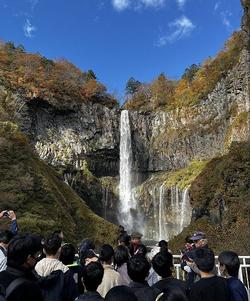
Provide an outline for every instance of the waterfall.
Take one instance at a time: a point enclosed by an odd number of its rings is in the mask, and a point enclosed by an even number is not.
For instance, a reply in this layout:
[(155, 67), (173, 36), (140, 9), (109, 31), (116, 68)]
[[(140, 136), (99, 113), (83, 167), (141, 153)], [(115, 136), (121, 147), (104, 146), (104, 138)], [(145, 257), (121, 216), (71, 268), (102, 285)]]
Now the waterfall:
[(160, 186), (159, 191), (159, 233), (158, 240), (166, 239), (168, 240), (167, 222), (165, 208), (165, 202), (164, 204), (165, 197), (165, 193), (164, 184)]
[(181, 211), (180, 228), (180, 232), (182, 231), (184, 227), (185, 227), (190, 224), (191, 219), (191, 215), (192, 211), (189, 198), (189, 188), (185, 188), (182, 193), (182, 200)]
[(189, 187), (182, 190), (176, 186), (169, 188), (165, 187), (163, 183), (161, 186), (154, 187), (151, 195), (153, 203), (154, 219), (154, 230), (151, 232), (154, 233), (153, 238), (157, 240), (163, 239), (168, 240), (174, 236), (178, 235), (191, 221), (191, 213), (192, 211), (189, 200)]
[(120, 125), (120, 173), (119, 194), (120, 204), (119, 208), (120, 222), (124, 225), (126, 229), (131, 230), (133, 221), (132, 214), (132, 210), (136, 208), (135, 200), (132, 197), (132, 153), (131, 138), (131, 134), (129, 118), (129, 113), (126, 109), (121, 112)]

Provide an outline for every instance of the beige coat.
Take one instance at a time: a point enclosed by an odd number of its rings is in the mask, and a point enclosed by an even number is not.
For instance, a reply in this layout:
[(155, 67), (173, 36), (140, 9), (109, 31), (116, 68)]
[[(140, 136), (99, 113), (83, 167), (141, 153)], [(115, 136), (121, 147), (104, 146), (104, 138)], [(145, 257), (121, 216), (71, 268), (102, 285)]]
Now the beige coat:
[(114, 267), (110, 265), (103, 265), (104, 269), (104, 275), (102, 281), (102, 282), (97, 289), (98, 293), (104, 298), (109, 290), (114, 287), (122, 284), (121, 281), (120, 276), (118, 272), (114, 270)]

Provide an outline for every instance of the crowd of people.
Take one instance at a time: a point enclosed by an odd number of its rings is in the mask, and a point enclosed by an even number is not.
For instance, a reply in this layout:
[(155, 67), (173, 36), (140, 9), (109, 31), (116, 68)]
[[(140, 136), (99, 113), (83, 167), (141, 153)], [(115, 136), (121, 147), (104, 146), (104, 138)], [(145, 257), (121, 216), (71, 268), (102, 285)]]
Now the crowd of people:
[(55, 231), (45, 238), (34, 234), (18, 234), (18, 227), (14, 211), (0, 211), (0, 218), (9, 218), (11, 222), (10, 230), (0, 230), (0, 301), (6, 300), (11, 301), (95, 301), (103, 300), (112, 301), (230, 301), (248, 301), (247, 291), (243, 284), (238, 278), (240, 262), (237, 254), (231, 251), (224, 251), (219, 256), (219, 276), (215, 264), (215, 257), (213, 251), (209, 248), (205, 233), (198, 231), (186, 239), (185, 247), (181, 253), (181, 266), (186, 275), (186, 281), (175, 279), (173, 256), (168, 248), (168, 244), (164, 239), (149, 251), (142, 241), (142, 234), (135, 232), (129, 235), (121, 225), (116, 247), (104, 244), (97, 253), (93, 240), (84, 239), (77, 248), (69, 243), (65, 243), (62, 231)]

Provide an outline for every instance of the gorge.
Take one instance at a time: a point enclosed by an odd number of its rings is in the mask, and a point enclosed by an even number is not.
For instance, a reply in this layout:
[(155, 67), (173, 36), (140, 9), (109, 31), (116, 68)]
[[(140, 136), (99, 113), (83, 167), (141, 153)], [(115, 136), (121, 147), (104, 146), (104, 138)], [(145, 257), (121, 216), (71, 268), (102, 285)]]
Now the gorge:
[[(141, 231), (146, 239), (160, 240), (165, 239), (170, 241), (170, 247), (174, 252), (180, 249), (186, 236), (196, 230), (204, 230), (207, 234), (211, 245), (217, 252), (227, 246), (242, 254), (247, 254), (250, 242), (249, 231), (241, 231), (249, 227), (250, 203), (250, 101), (249, 5), (243, 2), (244, 12), (241, 30), (243, 45), (235, 55), (235, 64), (219, 73), (219, 79), (208, 93), (194, 102), (173, 103), (171, 107), (158, 104), (153, 96), (141, 102), (132, 97), (121, 107), (109, 95), (102, 91), (82, 99), (77, 95), (70, 96), (66, 93), (58, 94), (58, 87), (46, 88), (29, 84), (22, 86), (23, 77), (19, 76), (14, 84), (8, 80), (10, 71), (0, 70), (0, 133), (1, 207), (11, 206), (19, 212), (21, 225), (25, 231), (31, 229), (45, 234), (51, 229), (63, 228), (67, 238), (76, 241), (79, 236), (83, 238), (89, 235), (95, 240), (100, 243), (108, 239), (114, 243), (117, 235), (117, 225), (123, 224), (129, 232), (136, 230)], [(93, 79), (88, 79), (85, 84), (98, 85)], [(204, 70), (213, 67), (205, 65)], [(240, 245), (234, 240), (241, 241)]]

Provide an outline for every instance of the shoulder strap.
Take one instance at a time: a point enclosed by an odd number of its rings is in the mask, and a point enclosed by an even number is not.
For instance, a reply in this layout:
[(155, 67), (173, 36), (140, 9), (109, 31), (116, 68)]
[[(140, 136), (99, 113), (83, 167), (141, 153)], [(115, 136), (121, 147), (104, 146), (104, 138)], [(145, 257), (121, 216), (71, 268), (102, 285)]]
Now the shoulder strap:
[(26, 279), (22, 277), (20, 277), (12, 281), (9, 285), (6, 290), (6, 299), (10, 296), (17, 287), (26, 281)]
[(0, 249), (6, 258), (7, 255), (7, 251), (1, 246), (0, 245)]

